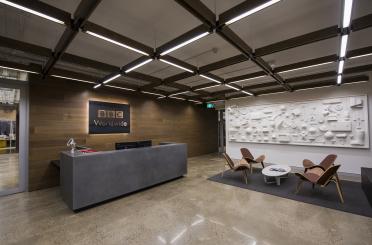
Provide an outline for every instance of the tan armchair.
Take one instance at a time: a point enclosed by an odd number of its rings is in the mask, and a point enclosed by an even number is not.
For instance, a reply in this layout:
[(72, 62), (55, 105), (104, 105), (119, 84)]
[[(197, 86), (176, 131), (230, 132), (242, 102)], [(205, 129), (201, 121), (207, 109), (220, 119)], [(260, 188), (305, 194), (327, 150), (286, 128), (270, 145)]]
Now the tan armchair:
[[(225, 159), (227, 164), (225, 165), (229, 167), (229, 169), (235, 172), (239, 172), (238, 171), (242, 172), (243, 178), (243, 179), (247, 185), (247, 178), (248, 176), (246, 171), (249, 169), (249, 165), (246, 163), (239, 162), (238, 164), (234, 164), (234, 163), (231, 159), (227, 153), (223, 153), (223, 155)], [(222, 178), (223, 176), (223, 171), (222, 173)]]
[(246, 148), (241, 148), (240, 150), (243, 158), (250, 166), (250, 173), (254, 172), (253, 171), (252, 164), (261, 164), (264, 169), (264, 165), (263, 161), (265, 160), (265, 155), (262, 155), (255, 159), (254, 158), (250, 151)]
[(315, 165), (311, 168), (321, 170), (316, 172), (314, 171), (307, 171), (303, 173), (295, 173), (300, 179), (297, 186), (296, 191), (296, 195), (299, 192), (302, 185), (305, 181), (309, 182), (313, 184), (313, 186), (318, 185), (322, 187), (326, 187), (331, 182), (335, 183), (337, 190), (341, 203), (344, 203), (343, 195), (341, 189), (340, 182), (337, 176), (337, 172), (340, 166), (341, 165), (334, 165), (328, 168), (327, 170), (323, 171), (320, 166)]

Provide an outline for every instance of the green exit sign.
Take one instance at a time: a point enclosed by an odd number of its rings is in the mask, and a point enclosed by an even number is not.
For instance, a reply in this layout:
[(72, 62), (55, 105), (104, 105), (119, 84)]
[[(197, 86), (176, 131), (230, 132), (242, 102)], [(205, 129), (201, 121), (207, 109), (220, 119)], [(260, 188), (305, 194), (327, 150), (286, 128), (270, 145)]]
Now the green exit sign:
[(215, 108), (215, 105), (212, 103), (207, 103), (207, 108)]

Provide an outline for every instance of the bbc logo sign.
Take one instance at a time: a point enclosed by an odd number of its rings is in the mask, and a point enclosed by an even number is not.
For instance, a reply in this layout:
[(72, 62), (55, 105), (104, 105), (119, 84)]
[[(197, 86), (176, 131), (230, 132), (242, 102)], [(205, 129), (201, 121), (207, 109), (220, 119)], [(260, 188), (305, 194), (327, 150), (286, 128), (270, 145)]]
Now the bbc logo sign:
[(122, 111), (106, 110), (98, 110), (97, 113), (97, 117), (100, 118), (112, 118), (123, 119), (124, 117), (124, 112)]

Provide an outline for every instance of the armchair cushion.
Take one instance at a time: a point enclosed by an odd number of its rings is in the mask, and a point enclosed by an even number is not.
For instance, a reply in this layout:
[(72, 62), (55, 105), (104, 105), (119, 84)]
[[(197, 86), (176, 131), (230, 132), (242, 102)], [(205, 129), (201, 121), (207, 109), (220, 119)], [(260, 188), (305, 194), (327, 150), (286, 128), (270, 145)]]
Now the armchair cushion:
[(256, 161), (254, 162), (261, 163), (265, 160), (265, 155), (262, 155), (260, 156), (254, 160)]
[(315, 166), (315, 165), (311, 160), (305, 159), (304, 158), (303, 163), (304, 168), (309, 168), (313, 166)]

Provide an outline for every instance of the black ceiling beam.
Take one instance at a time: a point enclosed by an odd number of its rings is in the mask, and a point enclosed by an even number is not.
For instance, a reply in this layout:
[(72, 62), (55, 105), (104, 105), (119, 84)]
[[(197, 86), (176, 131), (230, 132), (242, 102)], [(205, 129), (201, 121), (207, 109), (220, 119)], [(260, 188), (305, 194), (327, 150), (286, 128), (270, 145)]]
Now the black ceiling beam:
[(47, 75), (59, 59), (63, 54), (69, 45), (75, 37), (79, 31), (79, 30), (89, 17), (101, 1), (102, 0), (81, 0), (80, 4), (74, 14), (74, 18), (72, 21), (70, 26), (67, 26), (64, 32), (58, 42), (54, 50), (53, 49), (53, 54), (48, 60), (43, 68), (42, 72), (44, 76)]
[(31, 0), (9, 0), (9, 1), (33, 10), (47, 15), (64, 22), (66, 25), (70, 25), (71, 17), (70, 13), (64, 11), (53, 6), (47, 4), (41, 1), (37, 0), (29, 1)]
[(168, 55), (164, 55), (166, 56), (161, 56), (160, 59), (162, 59), (166, 61), (168, 61), (172, 63), (188, 69), (193, 71), (195, 73), (189, 73), (192, 75), (196, 74), (198, 72), (198, 68), (190, 64), (178, 59)]
[(162, 84), (167, 85), (173, 83), (173, 82), (188, 78), (194, 75), (188, 72), (183, 72), (178, 74), (177, 74), (170, 77), (164, 79), (164, 83)]
[(372, 27), (372, 14), (368, 14), (368, 15), (360, 17), (352, 21), (351, 26), (352, 31), (357, 31), (371, 27)]
[(254, 56), (253, 51), (246, 43), (227, 26), (223, 26), (223, 27), (217, 30), (217, 33), (227, 41), (241, 52), (254, 63), (262, 69), (268, 75), (275, 79), (279, 85), (283, 86), (286, 90), (291, 91), (291, 87), (285, 83), (284, 79), (283, 79), (277, 74), (273, 72), (273, 70), (262, 58)]
[(125, 77), (127, 77), (135, 79), (142, 80), (148, 82), (150, 82), (150, 84), (162, 82), (162, 79), (149, 75), (141, 73), (134, 71), (128, 73), (123, 75)]
[(40, 56), (47, 57), (51, 55), (52, 55), (52, 50), (47, 48), (28, 43), (27, 43), (13, 39), (2, 36), (0, 36), (0, 46), (25, 52)]
[(299, 36), (282, 41), (262, 47), (255, 50), (255, 55), (258, 56), (263, 56), (282, 51), (309, 44), (338, 36), (340, 32), (338, 27), (339, 26), (336, 25), (316, 31)]
[(40, 65), (34, 64), (28, 64), (28, 65), (16, 63), (14, 62), (2, 60), (0, 60), (0, 66), (17, 69), (34, 72), (40, 74), (41, 74), (42, 68)]
[(122, 35), (116, 32), (110, 30), (106, 28), (91, 22), (87, 21), (82, 27), (81, 29), (85, 32), (89, 31), (100, 35), (131, 47), (137, 49), (146, 53), (150, 56), (153, 56), (154, 52), (153, 48)]
[(256, 72), (248, 74), (237, 76), (226, 79), (226, 82), (227, 84), (235, 82), (240, 81), (248, 80), (254, 78), (267, 75), (266, 72), (262, 71), (257, 71), (259, 72)]
[(326, 56), (318, 58), (307, 60), (299, 62), (292, 64), (281, 66), (274, 69), (275, 72), (281, 72), (293, 70), (298, 69), (305, 67), (317, 65), (330, 62), (336, 62), (338, 59), (338, 55), (328, 55), (330, 56)]
[(236, 64), (249, 60), (245, 55), (241, 54), (231, 57), (206, 65), (200, 67), (199, 70), (200, 73), (204, 73), (219, 69)]
[(68, 53), (64, 53), (60, 60), (64, 62), (73, 63), (77, 65), (90, 67), (95, 69), (105, 71), (112, 72), (120, 70), (120, 67), (115, 66), (97, 61), (82, 57)]
[(207, 7), (199, 0), (175, 0), (175, 1), (190, 13), (193, 15), (203, 23), (210, 27), (215, 27), (216, 25), (216, 15)]
[[(328, 86), (337, 86), (335, 79), (329, 79), (331, 80), (319, 81), (312, 83), (307, 84), (295, 85), (293, 86), (294, 90), (307, 89), (319, 87)], [(369, 79), (369, 77), (365, 75), (358, 75), (360, 76), (348, 77), (344, 77), (342, 83), (343, 84), (347, 84), (364, 81), (368, 81)]]
[(244, 13), (261, 5), (269, 1), (267, 0), (247, 0), (235, 6), (220, 14), (218, 20), (220, 26), (223, 25), (230, 20)]
[(359, 56), (364, 55), (372, 54), (372, 46), (367, 46), (369, 47), (365, 47), (353, 50), (347, 52), (346, 57), (349, 58), (355, 57)]
[(198, 92), (200, 90), (197, 89), (202, 89), (212, 86), (223, 86), (220, 84), (218, 84), (214, 82), (210, 82), (210, 83), (198, 85), (197, 86), (193, 86), (190, 88), (194, 91), (197, 90), (198, 90), (198, 91), (195, 92)]

